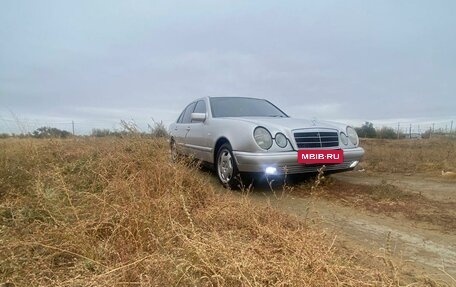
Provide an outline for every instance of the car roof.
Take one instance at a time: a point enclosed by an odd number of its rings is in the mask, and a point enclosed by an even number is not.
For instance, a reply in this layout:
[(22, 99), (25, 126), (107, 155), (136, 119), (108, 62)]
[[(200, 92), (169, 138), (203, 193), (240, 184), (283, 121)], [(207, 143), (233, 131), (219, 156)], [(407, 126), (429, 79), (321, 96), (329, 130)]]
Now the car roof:
[(213, 99), (224, 98), (228, 99), (232, 98), (237, 99), (247, 99), (262, 100), (270, 102), (269, 101), (269, 100), (262, 98), (249, 97), (237, 96), (210, 96), (206, 97), (208, 100)]

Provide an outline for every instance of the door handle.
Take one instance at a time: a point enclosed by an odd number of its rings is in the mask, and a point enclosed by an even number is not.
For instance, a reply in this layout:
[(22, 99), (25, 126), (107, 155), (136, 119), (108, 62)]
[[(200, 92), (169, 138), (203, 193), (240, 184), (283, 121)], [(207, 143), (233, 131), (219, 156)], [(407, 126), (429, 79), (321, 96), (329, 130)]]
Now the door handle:
[(186, 130), (188, 131), (192, 128), (189, 127), (187, 127)]

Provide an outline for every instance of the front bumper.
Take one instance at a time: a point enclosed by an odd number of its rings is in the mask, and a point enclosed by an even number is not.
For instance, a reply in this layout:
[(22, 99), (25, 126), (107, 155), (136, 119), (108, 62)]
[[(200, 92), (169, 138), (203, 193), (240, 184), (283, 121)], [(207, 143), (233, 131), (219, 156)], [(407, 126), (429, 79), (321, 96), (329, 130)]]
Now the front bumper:
[[(315, 172), (323, 165), (307, 165), (298, 163), (298, 151), (269, 153), (254, 153), (237, 151), (233, 151), (239, 171), (244, 172), (265, 172), (267, 167), (275, 167), (278, 174), (294, 174)], [(360, 147), (350, 149), (344, 149), (344, 163), (338, 164), (326, 165), (326, 171), (336, 171), (349, 170), (354, 168), (364, 154), (364, 149)]]

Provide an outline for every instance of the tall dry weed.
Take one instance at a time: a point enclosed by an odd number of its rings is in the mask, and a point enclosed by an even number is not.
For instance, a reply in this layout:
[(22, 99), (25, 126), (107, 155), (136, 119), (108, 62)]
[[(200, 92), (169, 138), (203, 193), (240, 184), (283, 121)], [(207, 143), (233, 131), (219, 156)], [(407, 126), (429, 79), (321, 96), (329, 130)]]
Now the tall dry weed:
[(8, 139), (0, 142), (0, 282), (10, 282), (18, 286), (117, 286), (124, 285), (147, 286), (384, 286), (398, 285), (397, 281), (385, 272), (361, 265), (355, 258), (338, 251), (324, 233), (315, 226), (309, 227), (296, 218), (285, 215), (269, 207), (259, 207), (252, 204), (247, 197), (237, 197), (215, 192), (208, 179), (197, 172), (193, 164), (186, 162), (170, 163), (167, 141), (132, 137), (121, 138), (52, 140)]

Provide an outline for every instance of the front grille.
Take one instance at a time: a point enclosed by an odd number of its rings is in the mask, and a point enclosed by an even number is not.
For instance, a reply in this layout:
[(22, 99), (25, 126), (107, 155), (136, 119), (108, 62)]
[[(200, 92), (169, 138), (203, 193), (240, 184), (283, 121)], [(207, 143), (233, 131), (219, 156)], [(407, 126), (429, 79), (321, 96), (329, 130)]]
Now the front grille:
[(295, 140), (297, 144), (298, 148), (316, 148), (337, 147), (339, 144), (338, 132), (326, 132), (318, 131), (316, 132), (298, 132), (294, 133)]
[[(311, 173), (318, 172), (318, 170), (323, 165), (315, 165), (295, 164), (291, 164), (293, 165), (283, 166), (279, 166), (278, 165), (277, 170), (279, 174), (290, 174)], [(324, 170), (328, 171), (331, 171), (346, 170), (350, 169), (350, 164), (352, 164), (352, 161), (347, 161), (345, 162), (340, 164), (336, 164), (332, 165), (332, 164), (325, 165), (326, 169)]]

